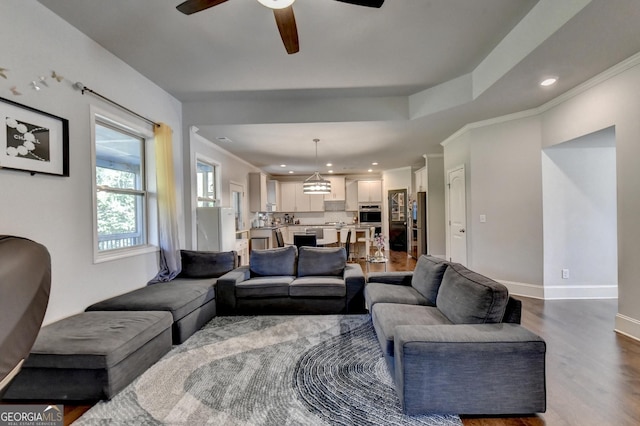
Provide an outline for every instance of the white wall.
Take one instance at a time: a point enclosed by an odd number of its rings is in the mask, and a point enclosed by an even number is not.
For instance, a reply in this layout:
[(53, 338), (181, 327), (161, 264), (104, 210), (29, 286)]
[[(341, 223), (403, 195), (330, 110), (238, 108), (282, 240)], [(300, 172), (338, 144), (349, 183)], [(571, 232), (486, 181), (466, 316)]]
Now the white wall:
[[(470, 268), (492, 277), (516, 283), (542, 286), (543, 251), (542, 240), (542, 191), (540, 175), (540, 124), (537, 118), (525, 118), (474, 129), (470, 133), (472, 140), (470, 144), (471, 167), (468, 171), (471, 186), (467, 186), (471, 202), (468, 206), (467, 224), (472, 228), (472, 240), (469, 245), (471, 255), (468, 262)], [(486, 215), (486, 222), (480, 223), (480, 215)]]
[[(469, 132), (462, 131), (453, 135), (442, 144), (444, 148), (444, 171), (445, 193), (445, 220), (448, 220), (448, 212), (449, 208), (448, 203), (448, 173), (453, 170), (464, 165), (465, 173), (466, 202), (467, 210), (471, 204), (470, 197), (470, 190), (471, 155), (470, 150), (471, 138)], [(467, 248), (467, 264), (470, 264), (473, 255), (470, 249), (470, 245), (473, 239), (472, 224), (467, 216), (466, 230)], [(451, 256), (449, 249), (450, 229), (449, 224), (445, 222), (445, 258), (450, 260)]]
[[(477, 178), (484, 179), (484, 185), (501, 185), (497, 180), (507, 175), (514, 181), (524, 180), (525, 187), (532, 188), (531, 163), (540, 162), (537, 179), (542, 180), (541, 150), (608, 128), (615, 128), (616, 155), (618, 290), (619, 313), (616, 318), (616, 330), (640, 339), (640, 263), (637, 258), (640, 251), (640, 198), (638, 194), (640, 146), (640, 96), (640, 53), (581, 86), (539, 108), (511, 117), (505, 117), (500, 121), (528, 122), (527, 115), (540, 126), (539, 135), (534, 137), (523, 129), (505, 139), (504, 126), (495, 119), (490, 122), (469, 125), (444, 142), (445, 169), (460, 162), (468, 148), (476, 143), (474, 129), (483, 128), (484, 148), (501, 158), (506, 158), (506, 144), (519, 143), (519, 139), (538, 139), (538, 149), (525, 147), (532, 152), (525, 176), (505, 162), (486, 160), (479, 161), (473, 155), (483, 155), (475, 149), (471, 156), (471, 179)], [(490, 257), (476, 252), (489, 246), (474, 240), (489, 237), (486, 232), (476, 232), (477, 226), (467, 226), (472, 242), (472, 265), (478, 264), (486, 271), (493, 272), (492, 278), (517, 281), (525, 283), (532, 278), (528, 269), (522, 269), (520, 263), (510, 265), (497, 251), (517, 250), (524, 254), (529, 241), (507, 242), (493, 241), (504, 247), (494, 248), (494, 256)], [(502, 203), (503, 227), (516, 229), (516, 224), (522, 220), (518, 204)], [(484, 196), (474, 194), (467, 210), (475, 217), (481, 212), (477, 208), (485, 209)], [(542, 210), (541, 197), (534, 194), (529, 201), (535, 216)], [(489, 191), (474, 183), (471, 187), (473, 191)], [(494, 170), (476, 170), (483, 167), (498, 169)], [(477, 262), (476, 256), (480, 256), (481, 262)], [(502, 276), (496, 276), (495, 271), (500, 272)], [(539, 245), (540, 238), (533, 242)], [(542, 274), (542, 266), (537, 274)]]
[(446, 251), (445, 239), (446, 235), (445, 228), (445, 182), (444, 159), (442, 155), (428, 155), (426, 159), (426, 164), (428, 179), (428, 186), (427, 190), (428, 196), (428, 253), (431, 255), (444, 258)]
[[(181, 103), (37, 2), (26, 0), (0, 3), (0, 26), (4, 39), (0, 47), (1, 66), (8, 69), (7, 79), (0, 78), (0, 96), (69, 120), (70, 152), (70, 177), (37, 175), (31, 176), (27, 173), (0, 169), (0, 234), (13, 234), (33, 239), (45, 245), (52, 255), (52, 288), (45, 324), (81, 311), (93, 302), (143, 286), (158, 270), (157, 254), (153, 253), (93, 265), (91, 159), (89, 106), (94, 105), (107, 110), (115, 111), (102, 101), (74, 90), (71, 85), (77, 81), (153, 120), (165, 122), (174, 129), (174, 147), (175, 165), (182, 163)], [(54, 70), (66, 79), (59, 83), (49, 78), (48, 86), (37, 92), (29, 86), (30, 81), (42, 76), (49, 77)], [(9, 89), (15, 85), (22, 96), (14, 96)], [(178, 172), (178, 189), (183, 185)], [(183, 223), (183, 212), (180, 208), (179, 219)], [(180, 235), (183, 240), (185, 231), (181, 226)], [(182, 191), (177, 196), (182, 206)]]
[[(544, 277), (545, 299), (602, 296), (617, 297), (617, 247), (615, 133), (613, 127), (608, 129), (545, 149), (542, 155), (542, 170), (544, 194), (543, 206), (544, 214)], [(569, 269), (569, 277), (563, 279), (561, 269)]]
[(185, 188), (185, 205), (187, 229), (192, 229), (192, 233), (188, 237), (186, 246), (195, 249), (195, 227), (191, 228), (195, 221), (196, 197), (195, 174), (196, 155), (201, 155), (219, 164), (221, 169), (220, 198), (222, 206), (231, 206), (230, 182), (236, 183), (244, 186), (245, 193), (244, 208), (244, 221), (249, 229), (251, 222), (251, 217), (248, 206), (248, 196), (249, 190), (248, 173), (261, 171), (256, 167), (252, 165), (219, 147), (191, 130), (187, 130), (186, 138), (190, 139), (190, 145), (186, 148), (184, 172)]

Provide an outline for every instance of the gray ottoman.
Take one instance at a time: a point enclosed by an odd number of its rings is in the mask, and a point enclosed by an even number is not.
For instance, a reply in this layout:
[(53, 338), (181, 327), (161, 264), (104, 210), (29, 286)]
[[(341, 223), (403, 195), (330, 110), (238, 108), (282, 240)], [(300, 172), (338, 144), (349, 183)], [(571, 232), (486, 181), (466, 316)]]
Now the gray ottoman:
[(63, 401), (93, 401), (111, 398), (157, 361), (171, 349), (172, 339), (171, 334), (172, 316), (169, 312), (137, 311), (126, 312), (111, 311), (107, 312), (86, 312), (63, 319), (42, 328), (27, 360), (4, 396), (4, 400), (38, 400), (50, 402)]

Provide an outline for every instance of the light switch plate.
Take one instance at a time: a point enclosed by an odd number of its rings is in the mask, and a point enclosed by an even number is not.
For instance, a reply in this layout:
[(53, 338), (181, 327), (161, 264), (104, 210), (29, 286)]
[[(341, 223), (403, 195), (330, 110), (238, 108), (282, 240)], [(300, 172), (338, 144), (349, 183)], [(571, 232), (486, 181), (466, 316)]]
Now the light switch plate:
[(486, 223), (486, 216), (485, 214), (481, 214), (479, 217), (480, 223)]

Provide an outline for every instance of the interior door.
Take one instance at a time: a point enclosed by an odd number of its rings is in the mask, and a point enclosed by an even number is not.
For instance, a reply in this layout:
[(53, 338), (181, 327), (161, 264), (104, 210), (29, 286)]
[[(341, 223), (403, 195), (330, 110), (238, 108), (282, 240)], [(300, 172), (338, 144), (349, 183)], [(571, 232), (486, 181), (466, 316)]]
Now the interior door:
[(464, 166), (448, 171), (447, 177), (448, 179), (448, 202), (449, 224), (449, 260), (455, 262), (465, 265), (467, 264), (466, 214), (466, 199), (465, 176), (465, 171)]
[(389, 248), (396, 251), (407, 251), (407, 191), (406, 189), (388, 191), (389, 221)]

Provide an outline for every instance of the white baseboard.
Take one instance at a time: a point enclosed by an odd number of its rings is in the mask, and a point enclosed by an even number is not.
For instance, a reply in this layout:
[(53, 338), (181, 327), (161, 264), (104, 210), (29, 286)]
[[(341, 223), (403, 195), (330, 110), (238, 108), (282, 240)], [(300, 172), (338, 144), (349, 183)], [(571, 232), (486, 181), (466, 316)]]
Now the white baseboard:
[(618, 287), (615, 285), (574, 285), (570, 286), (544, 286), (544, 300), (550, 300), (573, 299), (614, 299), (618, 298)]
[(618, 290), (617, 286), (601, 285), (603, 286), (591, 286), (587, 285), (581, 286), (546, 286), (501, 280), (496, 280), (505, 285), (509, 290), (510, 294), (539, 299), (548, 300), (577, 299), (614, 299), (618, 298)]
[(505, 285), (508, 289), (510, 294), (513, 295), (533, 298), (540, 299), (544, 299), (544, 289), (542, 286), (538, 285), (523, 283), (501, 280), (496, 280)]
[(640, 341), (640, 321), (635, 319), (618, 313), (615, 319), (615, 331), (619, 333), (634, 339)]

